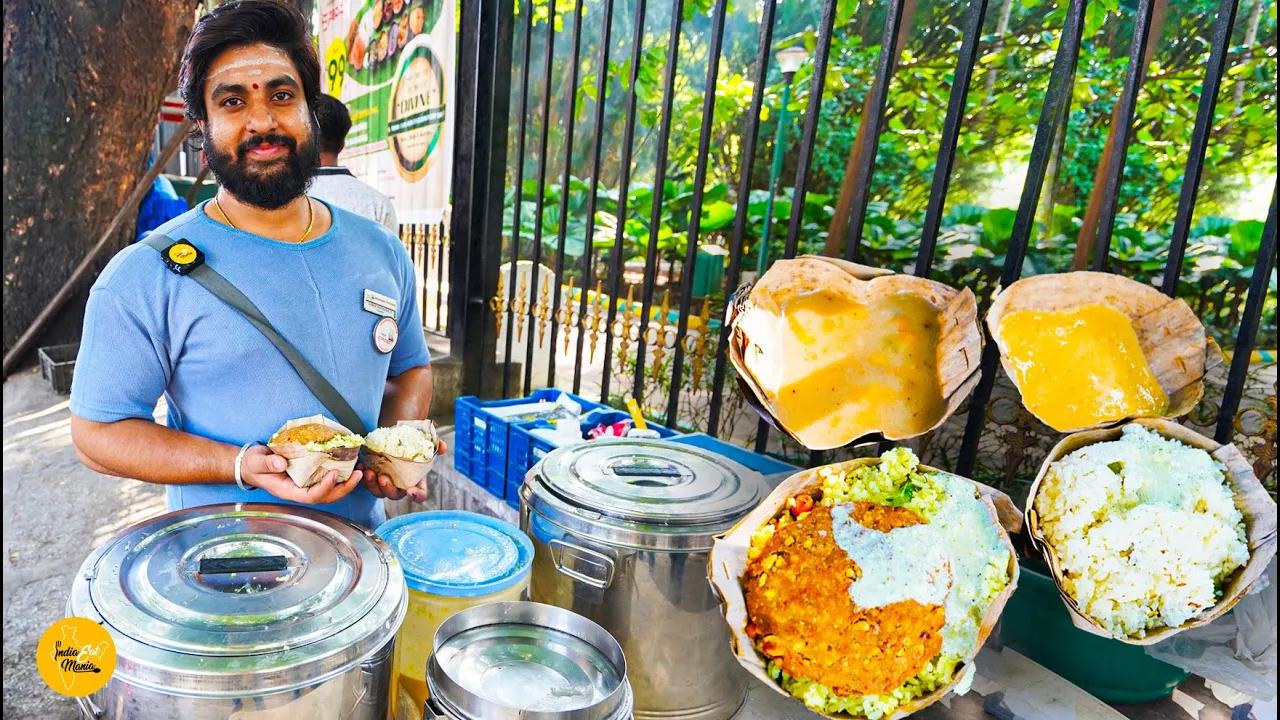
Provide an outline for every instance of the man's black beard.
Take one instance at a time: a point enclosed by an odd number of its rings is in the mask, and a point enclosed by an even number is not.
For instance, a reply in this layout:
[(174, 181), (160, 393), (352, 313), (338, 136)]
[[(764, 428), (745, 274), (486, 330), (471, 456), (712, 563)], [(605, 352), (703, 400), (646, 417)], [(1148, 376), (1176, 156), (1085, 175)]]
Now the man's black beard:
[[(204, 133), (204, 145), (206, 162), (218, 183), (240, 201), (267, 210), (273, 210), (283, 207), (306, 192), (320, 163), (319, 148), (314, 140), (316, 133), (313, 126), (313, 134), (301, 146), (292, 138), (282, 134), (270, 133), (241, 143), (233, 152), (224, 152), (215, 145), (206, 129)], [(247, 152), (264, 142), (283, 145), (288, 151), (281, 162), (262, 175), (247, 171)]]

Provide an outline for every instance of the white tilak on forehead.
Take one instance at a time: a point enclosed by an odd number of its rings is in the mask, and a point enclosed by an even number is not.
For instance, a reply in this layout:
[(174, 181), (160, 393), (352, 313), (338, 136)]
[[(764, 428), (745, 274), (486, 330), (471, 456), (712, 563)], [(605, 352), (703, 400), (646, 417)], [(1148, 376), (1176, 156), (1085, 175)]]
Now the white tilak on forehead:
[(256, 59), (243, 59), (235, 61), (218, 69), (208, 77), (211, 80), (230, 72), (244, 68), (251, 68), (245, 73), (250, 76), (258, 76), (264, 74), (267, 67), (278, 67), (292, 73), (294, 69), (292, 62), (281, 52), (281, 57), (274, 57), (266, 60)]

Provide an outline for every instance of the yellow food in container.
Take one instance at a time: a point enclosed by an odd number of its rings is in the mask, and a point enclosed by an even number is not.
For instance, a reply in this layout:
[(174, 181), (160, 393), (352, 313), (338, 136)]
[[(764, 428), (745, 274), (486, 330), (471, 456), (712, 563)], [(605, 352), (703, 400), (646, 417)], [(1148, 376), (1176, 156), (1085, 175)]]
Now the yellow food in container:
[(485, 603), (523, 600), (528, 587), (533, 553), (532, 543), (517, 527), (487, 516), (458, 511), (441, 511), (408, 514), (385, 522), (377, 530), (395, 552), (403, 568), (409, 591), (407, 616), (397, 635), (392, 673), (391, 712), (395, 720), (420, 720), (427, 695), (426, 666), (436, 629), (454, 613)]

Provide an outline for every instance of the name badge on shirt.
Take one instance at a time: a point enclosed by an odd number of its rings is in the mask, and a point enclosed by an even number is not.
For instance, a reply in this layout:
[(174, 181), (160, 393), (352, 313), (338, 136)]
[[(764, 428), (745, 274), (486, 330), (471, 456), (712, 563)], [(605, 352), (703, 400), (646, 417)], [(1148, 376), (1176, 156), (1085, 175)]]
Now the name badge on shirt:
[(363, 309), (368, 312), (387, 318), (396, 319), (398, 304), (395, 299), (380, 294), (369, 289), (365, 289), (363, 299)]

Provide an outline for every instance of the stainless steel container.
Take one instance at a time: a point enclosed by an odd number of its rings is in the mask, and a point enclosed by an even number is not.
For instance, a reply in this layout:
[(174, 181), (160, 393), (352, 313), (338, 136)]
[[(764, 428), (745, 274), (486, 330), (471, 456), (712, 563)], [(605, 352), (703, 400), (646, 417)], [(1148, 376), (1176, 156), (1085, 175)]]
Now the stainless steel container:
[(117, 648), (117, 669), (105, 688), (79, 702), (87, 717), (138, 720), (386, 720), (394, 636), (405, 616), (407, 591), (400, 565), (386, 543), (369, 531), (330, 514), (293, 506), (258, 504), (224, 504), (175, 511), (124, 530), (89, 555), (74, 581), (67, 612), (104, 624)]
[(532, 602), (489, 603), (458, 612), (443, 623), (434, 636), (434, 648), (427, 665), (427, 680), (430, 696), (424, 708), (424, 717), (436, 720), (632, 720), (633, 696), (627, 680), (627, 663), (619, 644), (601, 626), (567, 610)]
[(734, 715), (744, 702), (747, 684), (731, 650), (730, 635), (707, 577), (707, 562), (714, 535), (729, 529), (768, 493), (761, 476), (716, 454), (661, 440), (600, 440), (555, 450), (529, 472), (521, 489), (521, 526), (535, 543), (530, 599), (571, 610), (599, 623), (619, 641), (628, 660), (638, 719), (723, 720)]

